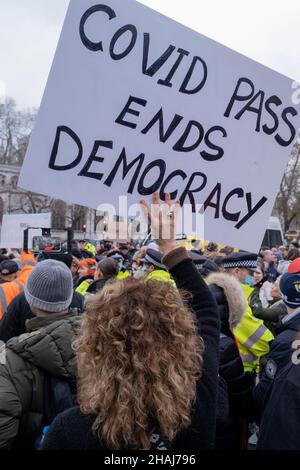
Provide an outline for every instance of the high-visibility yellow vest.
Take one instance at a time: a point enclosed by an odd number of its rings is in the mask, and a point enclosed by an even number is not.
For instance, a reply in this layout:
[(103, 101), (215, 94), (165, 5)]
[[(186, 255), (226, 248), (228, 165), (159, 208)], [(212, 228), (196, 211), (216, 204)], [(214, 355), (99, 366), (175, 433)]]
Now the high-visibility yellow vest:
[(170, 274), (166, 271), (158, 269), (155, 269), (155, 270), (146, 275), (145, 279), (146, 281), (150, 280), (154, 280), (166, 282), (170, 283), (174, 287), (176, 288), (176, 285)]
[(233, 329), (233, 333), (237, 341), (245, 372), (252, 372), (254, 371), (259, 372), (259, 359), (269, 353), (270, 343), (274, 338), (273, 335), (269, 329), (265, 327), (264, 323), (253, 316), (252, 311), (247, 300), (254, 289), (249, 286), (241, 284), (241, 286), (244, 292), (246, 300), (246, 310), (242, 321)]
[(117, 279), (121, 280), (125, 279), (130, 276), (129, 272), (126, 270), (124, 271), (120, 271), (117, 275)]
[(88, 295), (87, 294), (87, 291), (90, 285), (91, 285), (93, 281), (92, 279), (88, 279), (83, 281), (82, 281), (79, 286), (75, 289), (76, 292), (84, 296)]
[(96, 249), (94, 245), (92, 243), (88, 242), (84, 245), (84, 246), (86, 250), (93, 254), (95, 257), (96, 253)]

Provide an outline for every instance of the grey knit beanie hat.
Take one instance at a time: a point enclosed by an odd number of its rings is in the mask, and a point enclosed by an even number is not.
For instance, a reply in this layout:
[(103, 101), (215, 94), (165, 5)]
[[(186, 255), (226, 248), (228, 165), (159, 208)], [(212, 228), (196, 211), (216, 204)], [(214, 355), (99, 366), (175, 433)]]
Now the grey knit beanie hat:
[(73, 295), (73, 284), (71, 271), (65, 264), (59, 261), (51, 260), (46, 260), (37, 264), (28, 277), (24, 291), (26, 299), (30, 307), (34, 307), (46, 312), (53, 313), (60, 313), (67, 309), (71, 303)]

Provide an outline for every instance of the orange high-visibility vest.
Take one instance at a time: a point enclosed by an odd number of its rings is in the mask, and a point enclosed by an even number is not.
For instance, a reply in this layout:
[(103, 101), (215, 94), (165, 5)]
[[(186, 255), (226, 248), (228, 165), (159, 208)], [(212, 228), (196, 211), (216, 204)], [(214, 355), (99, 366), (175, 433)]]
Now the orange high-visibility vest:
[(22, 292), (26, 283), (28, 277), (30, 273), (33, 269), (36, 263), (34, 257), (31, 253), (22, 253), (21, 258), (22, 264), (23, 266), (19, 276), (13, 281), (4, 283), (0, 285), (0, 320), (7, 311), (8, 306), (12, 301), (16, 297)]

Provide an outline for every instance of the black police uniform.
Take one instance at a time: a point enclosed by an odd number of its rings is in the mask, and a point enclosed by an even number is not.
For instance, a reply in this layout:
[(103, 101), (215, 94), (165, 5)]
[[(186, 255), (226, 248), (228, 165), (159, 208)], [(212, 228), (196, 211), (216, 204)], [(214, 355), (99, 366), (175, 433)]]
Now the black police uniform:
[(271, 392), (266, 398), (266, 403), (264, 413), (262, 418), (257, 447), (257, 450), (300, 450), (300, 444), (300, 370), (299, 349), (296, 355), (294, 350), (294, 361), (292, 361), (277, 374), (272, 387)]
[(276, 329), (277, 337), (271, 344), (270, 351), (267, 362), (263, 369), (261, 378), (253, 393), (254, 400), (259, 414), (264, 404), (264, 400), (272, 384), (277, 373), (290, 363), (293, 352), (293, 344), (300, 329), (300, 308), (298, 312), (295, 311), (293, 316), (289, 319), (283, 318), (280, 324)]

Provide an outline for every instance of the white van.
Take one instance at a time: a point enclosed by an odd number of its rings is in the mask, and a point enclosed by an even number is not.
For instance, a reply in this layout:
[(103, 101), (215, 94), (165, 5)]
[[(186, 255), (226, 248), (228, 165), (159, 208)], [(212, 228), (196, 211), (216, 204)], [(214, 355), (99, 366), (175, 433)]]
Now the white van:
[(267, 246), (271, 248), (285, 244), (284, 243), (284, 239), (282, 229), (279, 218), (277, 217), (270, 217), (266, 231), (264, 237), (262, 244), (262, 246)]

